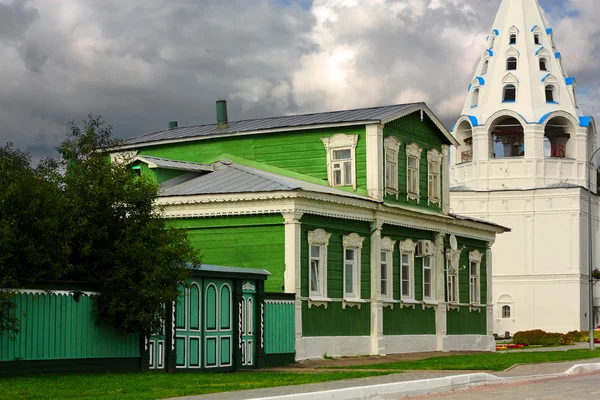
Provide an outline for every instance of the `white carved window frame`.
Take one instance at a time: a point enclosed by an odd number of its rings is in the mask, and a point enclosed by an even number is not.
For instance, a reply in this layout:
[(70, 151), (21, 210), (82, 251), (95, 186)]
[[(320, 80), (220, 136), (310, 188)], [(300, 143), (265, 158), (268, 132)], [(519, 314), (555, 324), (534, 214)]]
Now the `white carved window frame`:
[[(308, 286), (309, 298), (318, 301), (329, 300), (327, 297), (327, 253), (328, 246), (331, 235), (322, 229), (313, 230), (308, 232), (308, 241), (309, 247), (308, 260)], [(312, 274), (312, 266), (311, 264), (313, 259), (311, 249), (312, 246), (320, 247), (319, 258), (320, 265), (319, 276), (317, 277), (319, 285), (319, 290), (315, 291), (311, 290)]]
[[(323, 138), (321, 139), (327, 151), (327, 161), (328, 179), (329, 185), (333, 187), (336, 186), (340, 187), (347, 186), (352, 186), (356, 192), (356, 148), (359, 136), (356, 135), (337, 134), (329, 138)], [(335, 185), (333, 162), (334, 162), (334, 151), (340, 151), (343, 150), (351, 150), (351, 171), (352, 177), (350, 185), (344, 183), (342, 179), (342, 185)]]
[(389, 136), (384, 139), (385, 178), (385, 190), (386, 194), (394, 195), (398, 198), (399, 188), (399, 177), (398, 179), (399, 171), (398, 165), (399, 155), (399, 150), (401, 143), (395, 136)]
[[(415, 296), (414, 262), (415, 254), (415, 249), (418, 243), (411, 240), (411, 239), (407, 239), (399, 242), (400, 256), (400, 296), (401, 300), (414, 300)], [(405, 280), (408, 281), (408, 289), (409, 293), (405, 294), (403, 290), (403, 284)], [(404, 271), (404, 266), (408, 266), (408, 278)], [(408, 264), (402, 262), (405, 254), (407, 257)]]
[[(422, 257), (422, 276), (423, 286), (422, 290), (424, 300), (434, 300), (435, 294), (435, 258), (433, 254), (429, 254)], [(425, 273), (426, 269), (430, 269), (430, 280), (429, 284), (430, 288), (430, 295), (426, 296), (425, 286), (426, 288)], [(429, 263), (429, 266), (426, 266), (426, 259)]]
[[(407, 200), (416, 200), (418, 205), (420, 198), (420, 161), (422, 152), (422, 148), (415, 143), (412, 143), (406, 146), (407, 166), (407, 182), (406, 180), (407, 188)], [(415, 161), (416, 167), (410, 167), (410, 163), (411, 159)], [(414, 174), (412, 183), (416, 186), (411, 188), (411, 174)], [(416, 170), (416, 173), (412, 172)]]
[[(441, 207), (441, 194), (442, 190), (441, 185), (442, 180), (441, 171), (441, 167), (443, 158), (442, 153), (435, 149), (429, 150), (427, 155), (428, 163), (428, 204), (436, 204)], [(435, 177), (437, 175), (437, 183), (433, 182)], [(432, 188), (434, 192), (432, 195)]]
[[(383, 294), (383, 289), (382, 291), (384, 285), (383, 278), (381, 271), (381, 264), (380, 266), (378, 275), (379, 277), (379, 287), (382, 298), (388, 300), (393, 298), (393, 272), (394, 268), (393, 257), (393, 253), (396, 242), (389, 237), (385, 237), (381, 239), (381, 254), (386, 253), (386, 269), (385, 286), (387, 290), (387, 294)], [(382, 260), (379, 261), (383, 264)]]
[[(360, 300), (361, 294), (361, 254), (364, 238), (355, 233), (351, 233), (351, 234), (343, 236), (343, 296), (345, 301), (353, 301)], [(352, 265), (352, 283), (353, 285), (351, 293), (347, 293), (346, 287), (347, 267), (346, 251), (348, 250), (354, 251), (354, 259)]]
[(446, 254), (446, 280), (447, 284), (446, 286), (447, 302), (453, 304), (457, 304), (460, 302), (459, 279), (459, 267), (461, 250), (453, 250), (449, 249)]
[(481, 263), (483, 255), (484, 254), (476, 250), (473, 251), (469, 252), (469, 296), (470, 304), (475, 305), (481, 305)]

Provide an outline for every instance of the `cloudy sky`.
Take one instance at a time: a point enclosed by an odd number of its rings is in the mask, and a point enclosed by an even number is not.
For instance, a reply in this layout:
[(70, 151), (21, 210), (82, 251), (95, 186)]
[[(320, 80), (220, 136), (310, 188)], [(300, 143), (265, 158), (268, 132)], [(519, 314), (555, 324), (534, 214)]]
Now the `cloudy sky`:
[[(70, 120), (82, 121), (88, 113), (104, 115), (118, 137), (128, 137), (167, 127), (169, 120), (178, 120), (180, 125), (215, 122), (214, 100), (227, 98), (231, 120), (418, 101), (425, 101), (449, 127), (460, 112), (476, 61), (484, 49), (485, 38), (501, 0), (0, 0), (0, 145), (8, 141), (38, 157), (49, 154), (63, 138)], [(596, 0), (540, 0), (552, 27), (568, 73), (577, 78), (580, 103), (585, 113), (598, 117), (600, 92), (600, 2)]]

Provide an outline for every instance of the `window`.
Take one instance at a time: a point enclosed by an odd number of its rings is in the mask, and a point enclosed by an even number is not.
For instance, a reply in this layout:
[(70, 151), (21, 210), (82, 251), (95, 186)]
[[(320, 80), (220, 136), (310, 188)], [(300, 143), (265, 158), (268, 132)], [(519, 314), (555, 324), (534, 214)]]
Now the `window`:
[(493, 49), (495, 44), (495, 36), (492, 36), (490, 42), (490, 49)]
[(423, 259), (423, 299), (432, 299), (434, 294), (433, 285), (433, 256), (425, 256)]
[(541, 44), (540, 37), (540, 35), (538, 34), (534, 34), (534, 44), (539, 45)]
[(502, 318), (511, 318), (511, 307), (507, 305), (504, 305), (502, 308)]
[(358, 139), (358, 135), (352, 135), (338, 134), (330, 138), (323, 138), (322, 140), (327, 151), (328, 178), (330, 186), (352, 186), (356, 191), (355, 167), (355, 150)]
[(471, 101), (471, 107), (473, 108), (478, 106), (478, 102), (480, 90), (481, 89), (477, 88), (473, 90)]
[(510, 37), (509, 44), (513, 45), (516, 44), (517, 44), (517, 35), (515, 34), (511, 34)]
[(344, 298), (359, 299), (360, 297), (360, 254), (364, 238), (355, 233), (343, 237), (344, 257), (344, 269), (343, 273), (344, 283)]
[(400, 142), (396, 137), (391, 136), (384, 138), (385, 162), (385, 181), (386, 193), (398, 194), (398, 157)]
[(488, 74), (487, 73), (489, 65), (489, 60), (485, 60), (482, 67), (481, 74), (482, 75)]
[(436, 149), (428, 150), (428, 204), (434, 203), (439, 205), (441, 201), (441, 170), (442, 154), (438, 151)]
[(469, 253), (469, 282), (470, 304), (481, 304), (480, 291), (480, 267), (482, 256), (483, 254), (476, 250)]
[(392, 292), (393, 284), (392, 280), (393, 272), (393, 251), (396, 241), (391, 240), (388, 236), (381, 239), (381, 243), (380, 276), (380, 290), (382, 298), (392, 298)]
[(506, 85), (504, 88), (503, 95), (503, 102), (515, 102), (516, 100), (516, 86), (511, 84), (510, 85)]
[(450, 303), (459, 303), (459, 277), (458, 268), (460, 257), (461, 250), (448, 250), (447, 255), (447, 266), (446, 270), (447, 290), (447, 301)]
[(417, 144), (413, 143), (407, 146), (407, 199), (417, 200), (417, 204), (420, 200), (419, 187), (419, 167), (422, 150)]
[(331, 235), (321, 229), (308, 232), (309, 252), (309, 296), (323, 298), (327, 297), (327, 246)]
[(400, 285), (401, 299), (414, 299), (414, 256), (416, 243), (409, 239), (408, 239), (400, 243), (400, 251), (401, 255), (400, 262), (401, 262), (400, 269)]
[(540, 71), (548, 71), (547, 63), (547, 59), (545, 58), (540, 58), (539, 61), (539, 65)]
[(507, 70), (516, 70), (517, 68), (517, 58), (515, 57), (509, 57), (507, 60)]
[(546, 102), (549, 103), (553, 103), (557, 102), (556, 90), (556, 86), (552, 85), (547, 85), (545, 88), (545, 94)]

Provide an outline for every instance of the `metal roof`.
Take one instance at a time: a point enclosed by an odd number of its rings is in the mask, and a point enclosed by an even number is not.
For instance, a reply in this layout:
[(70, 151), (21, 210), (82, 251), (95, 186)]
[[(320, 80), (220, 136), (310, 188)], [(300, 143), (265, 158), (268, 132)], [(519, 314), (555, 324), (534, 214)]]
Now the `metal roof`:
[(133, 161), (141, 161), (149, 165), (150, 168), (158, 168), (173, 169), (187, 171), (213, 171), (214, 167), (210, 165), (184, 161), (167, 159), (149, 156), (136, 156)]
[(214, 136), (227, 136), (245, 133), (268, 131), (279, 131), (287, 129), (298, 129), (304, 127), (323, 126), (356, 123), (386, 123), (390, 121), (420, 110), (426, 113), (439, 128), (450, 143), (456, 144), (455, 140), (443, 125), (424, 103), (403, 104), (368, 108), (286, 116), (228, 122), (228, 128), (218, 129), (217, 124), (197, 125), (162, 130), (127, 139), (123, 147), (128, 148), (140, 147), (139, 145), (155, 144), (159, 142), (189, 140)]
[(188, 268), (196, 271), (200, 271), (222, 273), (247, 274), (265, 276), (271, 275), (269, 271), (262, 269), (257, 269), (236, 267), (224, 266), (201, 264), (200, 266), (194, 265), (188, 265)]
[(456, 214), (452, 213), (447, 214), (456, 219), (464, 221), (468, 221), (485, 224), (497, 227), (502, 229), (508, 232), (512, 231), (512, 229), (492, 222), (481, 219)]
[(338, 195), (366, 200), (372, 200), (368, 197), (319, 184), (283, 176), (242, 165), (225, 159), (215, 164), (214, 172), (201, 175), (191, 173), (163, 182), (160, 197), (195, 195), (244, 193), (251, 192), (267, 192), (300, 190), (304, 191)]

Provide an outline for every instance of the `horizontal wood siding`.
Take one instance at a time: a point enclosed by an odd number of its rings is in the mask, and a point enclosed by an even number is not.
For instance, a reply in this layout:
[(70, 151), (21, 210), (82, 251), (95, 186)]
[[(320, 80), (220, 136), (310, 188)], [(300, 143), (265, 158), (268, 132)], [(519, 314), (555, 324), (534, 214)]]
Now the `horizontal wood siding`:
[(288, 302), (267, 301), (265, 304), (265, 313), (264, 317), (265, 325), (264, 337), (265, 343), (265, 354), (274, 354), (295, 353), (295, 304)]
[(447, 313), (447, 335), (458, 335), (471, 334), (486, 335), (486, 317), (487, 313), (485, 307), (477, 310), (470, 311), (468, 306), (463, 306), (458, 310), (449, 310)]
[(123, 358), (140, 356), (140, 339), (138, 334), (127, 334), (97, 320), (94, 308), (94, 296), (80, 296), (77, 302), (72, 295), (42, 294), (31, 294), (21, 293), (16, 295), (15, 300), (17, 307), (15, 311), (20, 318), (20, 331), (15, 340), (11, 340), (6, 333), (0, 335), (0, 361), (29, 360), (48, 360), (98, 358)]
[(360, 309), (356, 307), (347, 307), (343, 310), (341, 302), (330, 302), (327, 307), (319, 306), (308, 307), (308, 302), (303, 301), (302, 308), (302, 333), (304, 337), (341, 336), (366, 336), (370, 335), (370, 303), (361, 304)]
[[(481, 304), (487, 304), (487, 283), (488, 279), (487, 274), (486, 260), (487, 254), (486, 255), (487, 246), (486, 242), (465, 238), (457, 237), (458, 249), (462, 248), (459, 264), (459, 302), (467, 305), (470, 301), (469, 294), (469, 252), (476, 250), (480, 251), (483, 255), (480, 266), (480, 298)], [(447, 286), (447, 276), (445, 276), (446, 288)], [(445, 239), (447, 242), (448, 238)]]
[[(441, 212), (441, 207), (432, 204), (428, 206), (428, 170), (427, 151), (435, 148), (441, 152), (443, 143), (447, 141), (437, 127), (426, 115), (421, 122), (420, 113), (416, 112), (400, 119), (387, 123), (384, 127), (384, 138), (390, 136), (396, 137), (401, 143), (399, 151), (398, 165), (399, 195), (385, 195), (385, 202), (390, 203), (416, 206), (435, 211)], [(412, 143), (415, 143), (422, 148), (422, 152), (420, 162), (419, 192), (420, 196), (420, 201), (412, 200), (407, 200), (407, 169), (406, 146)], [(385, 158), (382, 161), (385, 172)], [(443, 189), (441, 193), (443, 196)]]
[(246, 268), (265, 269), (271, 273), (265, 284), (265, 290), (271, 292), (283, 292), (285, 265), (284, 259), (285, 243), (283, 219), (282, 215), (249, 216), (181, 219), (169, 221), (170, 226), (187, 230), (193, 246), (200, 250), (203, 264), (229, 266)]
[(327, 269), (328, 297), (339, 299), (343, 298), (343, 266), (344, 262), (343, 245), (343, 236), (356, 233), (363, 237), (365, 237), (361, 253), (361, 299), (370, 299), (370, 240), (369, 223), (365, 222), (344, 220), (310, 215), (304, 215), (301, 220), (301, 293), (303, 297), (308, 297), (308, 232), (317, 229), (322, 229), (331, 235), (328, 246), (327, 263)]
[(145, 155), (180, 160), (204, 163), (212, 162), (217, 157), (230, 155), (266, 164), (275, 167), (316, 178), (327, 182), (327, 154), (321, 138), (328, 137), (341, 133), (352, 135), (359, 135), (356, 151), (357, 186), (366, 192), (366, 147), (365, 143), (366, 131), (364, 126), (297, 131), (243, 136), (229, 138), (219, 138), (149, 147), (140, 149), (140, 155)]
[(419, 335), (436, 334), (436, 324), (435, 309), (426, 308), (424, 311), (421, 305), (417, 305), (415, 309), (407, 307), (401, 308), (396, 304), (393, 309), (386, 307), (383, 310), (383, 335)]

